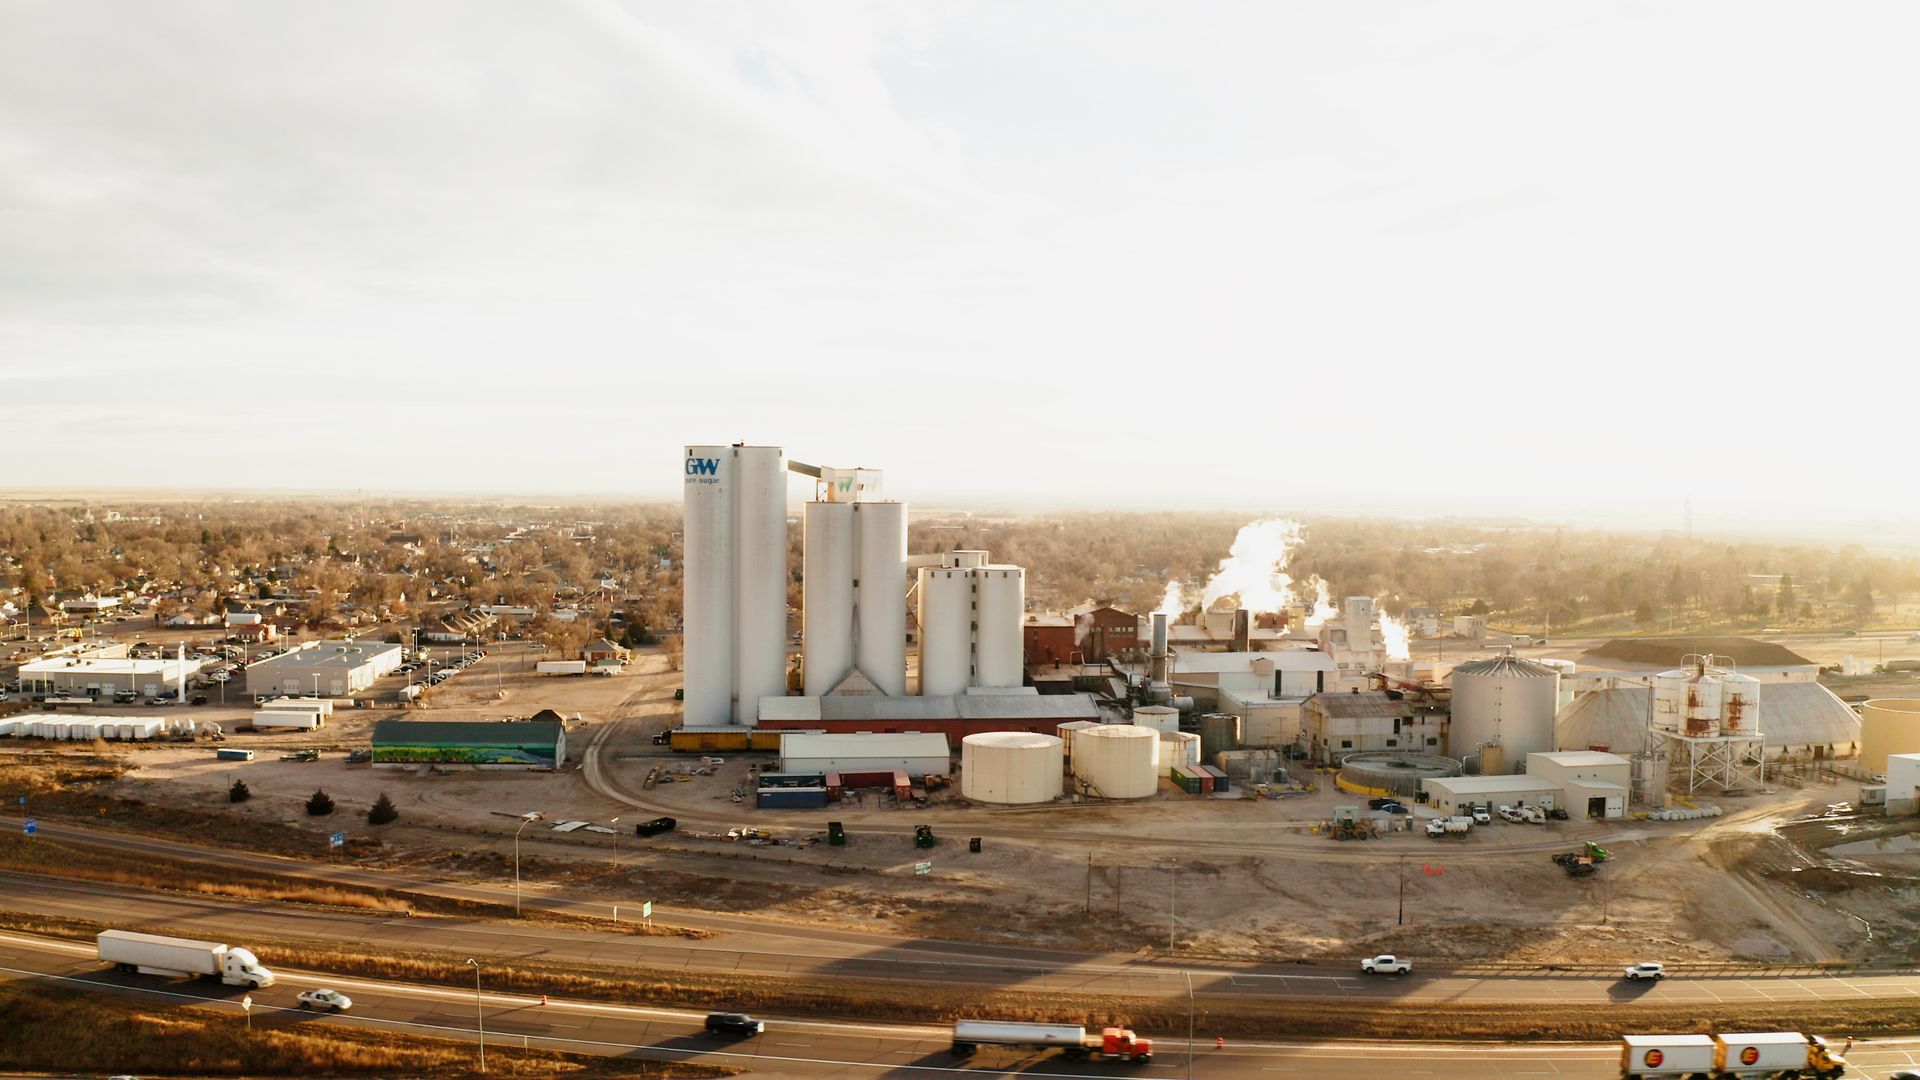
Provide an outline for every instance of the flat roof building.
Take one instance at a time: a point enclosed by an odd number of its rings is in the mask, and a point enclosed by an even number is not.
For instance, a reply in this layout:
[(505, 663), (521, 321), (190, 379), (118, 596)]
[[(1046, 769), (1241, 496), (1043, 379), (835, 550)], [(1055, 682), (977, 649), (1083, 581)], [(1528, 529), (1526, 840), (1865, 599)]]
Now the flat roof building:
[(1554, 781), (1528, 775), (1496, 775), (1429, 778), (1421, 781), (1422, 790), (1426, 792), (1430, 805), (1445, 815), (1465, 815), (1474, 804), (1508, 805), (1531, 804), (1550, 809), (1559, 804), (1560, 788)]
[(1061, 723), (1077, 720), (1100, 721), (1101, 712), (1090, 696), (1080, 693), (1038, 695), (1029, 688), (1007, 692), (974, 693), (940, 696), (829, 695), (822, 697), (762, 697), (758, 711), (758, 727), (763, 730), (849, 732), (938, 732), (946, 737), (951, 749), (957, 750), (965, 735), (989, 731), (1026, 731), (1052, 735)]
[(130, 692), (151, 697), (177, 690), (184, 679), (192, 677), (202, 669), (203, 661), (193, 660), (132, 658), (124, 656), (79, 655), (55, 657), (21, 664), (18, 670), (22, 691), (30, 694), (56, 696), (84, 696)]
[(558, 769), (566, 759), (564, 724), (554, 720), (455, 722), (390, 719), (375, 723), (372, 739), (372, 764), (377, 768), (417, 767), (421, 765), (495, 769)]
[(1631, 763), (1627, 758), (1604, 752), (1577, 750), (1573, 751), (1530, 753), (1525, 760), (1527, 776), (1556, 782), (1564, 797), (1559, 804), (1571, 817), (1597, 819), (1620, 818), (1625, 816), (1631, 784)]
[(323, 641), (306, 644), (290, 652), (256, 662), (246, 668), (246, 690), (252, 695), (319, 695), (336, 697), (359, 693), (369, 688), (376, 679), (397, 669), (402, 661), (403, 651), (401, 645), (384, 642)]

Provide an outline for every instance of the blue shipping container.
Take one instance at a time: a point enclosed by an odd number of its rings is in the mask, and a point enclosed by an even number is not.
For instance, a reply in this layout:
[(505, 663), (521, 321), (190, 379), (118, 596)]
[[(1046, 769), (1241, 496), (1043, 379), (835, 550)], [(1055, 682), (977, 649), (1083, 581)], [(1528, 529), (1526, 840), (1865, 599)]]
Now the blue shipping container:
[(757, 791), (756, 806), (761, 809), (809, 809), (824, 808), (827, 804), (827, 793), (825, 788), (764, 788)]

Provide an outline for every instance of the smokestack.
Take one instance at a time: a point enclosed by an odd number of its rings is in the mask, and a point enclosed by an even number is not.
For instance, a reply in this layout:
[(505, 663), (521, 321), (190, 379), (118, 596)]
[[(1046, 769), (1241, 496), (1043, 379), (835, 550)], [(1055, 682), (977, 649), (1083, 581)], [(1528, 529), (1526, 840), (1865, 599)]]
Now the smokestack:
[(1234, 610), (1231, 651), (1241, 653), (1250, 652), (1250, 614), (1247, 608), (1242, 607)]
[(1151, 615), (1152, 623), (1149, 679), (1151, 684), (1164, 686), (1168, 680), (1168, 613), (1156, 612)]
[(176, 704), (184, 705), (186, 701), (186, 672), (184, 660), (184, 641), (177, 645), (177, 665), (176, 672), (177, 682), (176, 686), (177, 694)]

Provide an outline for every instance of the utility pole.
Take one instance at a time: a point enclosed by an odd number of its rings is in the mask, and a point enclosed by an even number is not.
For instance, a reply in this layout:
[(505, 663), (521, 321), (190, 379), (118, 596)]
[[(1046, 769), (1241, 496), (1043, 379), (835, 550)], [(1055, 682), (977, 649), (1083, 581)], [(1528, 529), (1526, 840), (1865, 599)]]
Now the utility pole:
[(1397, 862), (1398, 890), (1398, 914), (1397, 921), (1398, 925), (1404, 926), (1404, 892), (1406, 880), (1405, 873), (1405, 864), (1404, 855)]
[(1170, 863), (1168, 867), (1169, 873), (1169, 932), (1168, 949), (1170, 953), (1175, 947), (1175, 932), (1176, 920), (1175, 913), (1177, 890), (1177, 877), (1178, 865)]
[(466, 964), (473, 967), (475, 972), (476, 1002), (476, 1017), (479, 1046), (479, 1072), (486, 1073), (484, 1042), (484, 1021), (480, 981), (480, 968), (475, 959), (467, 958)]
[(1195, 1003), (1193, 985), (1190, 971), (1183, 971), (1187, 986), (1189, 997), (1189, 1027), (1187, 1041), (1187, 1070), (1188, 1080), (1192, 1080), (1194, 1055), (1193, 1047), (1195, 1028)]
[(1088, 855), (1085, 890), (1086, 894), (1085, 911), (1087, 915), (1091, 915), (1091, 905), (1093, 870), (1094, 853), (1090, 850)]

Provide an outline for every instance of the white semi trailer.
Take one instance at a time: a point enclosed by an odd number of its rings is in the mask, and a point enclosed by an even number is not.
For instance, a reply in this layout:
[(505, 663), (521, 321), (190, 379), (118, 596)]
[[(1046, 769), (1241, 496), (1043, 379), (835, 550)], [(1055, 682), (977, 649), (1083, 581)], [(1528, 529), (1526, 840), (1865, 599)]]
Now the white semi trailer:
[(250, 950), (218, 943), (109, 929), (97, 936), (98, 959), (113, 964), (118, 970), (181, 977), (217, 978), (226, 984), (256, 988), (273, 986), (275, 975), (262, 966)]
[(541, 661), (536, 663), (536, 671), (540, 674), (563, 675), (584, 675), (587, 670), (586, 660), (560, 660), (558, 661)]
[(1630, 1035), (1622, 1038), (1622, 1080), (1675, 1080), (1699, 1077), (1722, 1080), (1835, 1080), (1846, 1075), (1847, 1062), (1818, 1037), (1795, 1032), (1748, 1032), (1713, 1035)]

